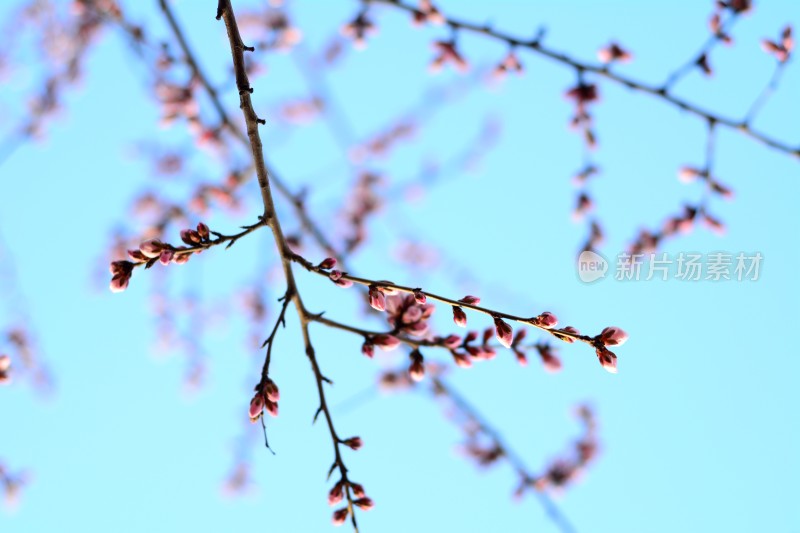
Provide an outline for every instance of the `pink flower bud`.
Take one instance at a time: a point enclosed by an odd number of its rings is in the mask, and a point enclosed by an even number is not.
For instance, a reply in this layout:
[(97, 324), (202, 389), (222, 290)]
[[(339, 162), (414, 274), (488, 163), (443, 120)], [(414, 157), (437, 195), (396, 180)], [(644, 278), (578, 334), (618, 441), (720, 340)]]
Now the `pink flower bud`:
[(469, 305), (478, 305), (481, 301), (479, 297), (468, 295), (458, 301), (460, 302)]
[(343, 499), (343, 485), (341, 481), (338, 481), (329, 492), (328, 497), (328, 503), (331, 507), (337, 504)]
[(112, 277), (110, 284), (110, 290), (115, 293), (124, 291), (128, 286), (130, 278), (130, 275), (119, 274)]
[(267, 380), (263, 388), (264, 393), (268, 399), (272, 402), (278, 402), (280, 398), (279, 388), (271, 379), (267, 378)]
[(414, 358), (409, 368), (409, 375), (412, 380), (416, 382), (419, 382), (423, 380), (425, 375), (425, 370), (423, 361), (421, 357), (418, 359)]
[(267, 398), (264, 403), (265, 403), (264, 407), (268, 414), (273, 417), (278, 417), (278, 403), (271, 400)]
[(421, 304), (425, 304), (427, 299), (426, 295), (423, 293), (421, 289), (414, 289), (413, 294), (414, 297), (417, 303)]
[(347, 507), (339, 509), (333, 513), (332, 521), (333, 525), (338, 526), (342, 525), (346, 521), (349, 512)]
[(462, 327), (466, 327), (467, 323), (467, 318), (465, 313), (460, 306), (453, 306), (453, 317), (454, 323), (458, 326)]
[(556, 326), (558, 322), (556, 316), (549, 312), (545, 312), (531, 320), (533, 324), (543, 328), (552, 328)]
[(388, 334), (380, 334), (373, 337), (372, 341), (376, 345), (385, 351), (390, 351), (396, 349), (400, 344), (400, 340), (396, 337), (392, 335)]
[(112, 275), (125, 274), (130, 274), (133, 269), (133, 263), (126, 261), (114, 261), (110, 263), (110, 272)]
[(183, 229), (180, 233), (181, 240), (188, 245), (193, 245), (201, 243), (201, 238), (198, 232), (194, 230), (188, 229)]
[(141, 251), (137, 249), (138, 250), (128, 250), (127, 253), (129, 258), (133, 261), (137, 263), (147, 261), (148, 258)]
[(362, 485), (357, 483), (351, 483), (350, 486), (354, 496), (357, 498), (362, 498), (366, 496), (364, 489)]
[(600, 340), (607, 346), (619, 346), (625, 343), (628, 338), (627, 333), (620, 328), (616, 327), (607, 327), (600, 333)]
[[(580, 335), (580, 331), (570, 325), (561, 329), (561, 331), (575, 335)], [(561, 340), (568, 343), (573, 343), (575, 339), (570, 336), (558, 334), (555, 335)]]
[(372, 285), (369, 288), (369, 302), (371, 306), (378, 311), (385, 311), (386, 303), (384, 294), (376, 286)]
[(343, 288), (347, 288), (351, 287), (354, 283), (350, 280), (346, 279), (339, 279), (333, 282), (335, 283), (335, 284)]
[(445, 347), (450, 349), (454, 349), (461, 345), (462, 339), (457, 335), (451, 334), (442, 341)]
[(249, 410), (249, 416), (252, 421), (257, 420), (261, 416), (264, 406), (264, 399), (261, 393), (257, 393), (251, 400)]
[(369, 511), (374, 507), (374, 503), (372, 499), (368, 497), (364, 497), (354, 501), (353, 504), (365, 511)]
[(204, 240), (208, 239), (210, 235), (210, 233), (209, 229), (207, 225), (201, 222), (197, 224), (197, 232), (203, 241)]
[(457, 352), (452, 352), (455, 364), (461, 368), (470, 368), (472, 365), (472, 361), (470, 357), (466, 354), (462, 352)]
[(142, 254), (148, 258), (152, 259), (160, 256), (161, 252), (165, 247), (164, 243), (157, 239), (153, 239), (141, 243), (139, 249)]
[(337, 262), (335, 258), (329, 257), (319, 263), (318, 268), (323, 270), (327, 270), (331, 269), (336, 266)]
[(163, 251), (162, 251), (159, 257), (159, 262), (165, 266), (169, 264), (173, 259), (174, 257), (174, 251), (168, 249)]
[(679, 169), (678, 176), (679, 180), (685, 183), (689, 183), (694, 181), (699, 177), (705, 175), (705, 172), (693, 167), (688, 166), (684, 166)]
[(367, 340), (363, 343), (361, 350), (363, 355), (368, 356), (366, 357), (372, 358), (374, 355), (374, 345), (371, 341)]
[(356, 436), (357, 437), (352, 437), (342, 441), (342, 445), (343, 444), (347, 446), (356, 451), (362, 447), (363, 443), (361, 438)]
[(174, 263), (177, 264), (184, 264), (188, 262), (190, 257), (193, 254), (189, 253), (184, 253), (180, 254), (175, 254), (174, 259)]
[(500, 318), (498, 317), (494, 319), (495, 325), (496, 335), (498, 340), (501, 344), (507, 348), (510, 348), (513, 338), (513, 330), (511, 326)]
[(329, 278), (333, 281), (335, 282), (340, 280), (343, 274), (343, 272), (339, 270), (332, 270), (329, 274)]
[(596, 353), (598, 357), (600, 363), (606, 371), (616, 374), (618, 370), (617, 369), (617, 358), (615, 354), (604, 347), (596, 348)]
[(514, 350), (515, 355), (517, 360), (521, 367), (522, 366), (526, 366), (528, 365), (528, 361), (527, 357), (525, 353), (519, 350)]
[[(0, 385), (5, 385), (11, 383), (11, 374), (9, 370), (11, 361), (9, 356), (4, 354), (0, 356)], [(0, 474), (2, 474), (2, 467), (0, 464)]]

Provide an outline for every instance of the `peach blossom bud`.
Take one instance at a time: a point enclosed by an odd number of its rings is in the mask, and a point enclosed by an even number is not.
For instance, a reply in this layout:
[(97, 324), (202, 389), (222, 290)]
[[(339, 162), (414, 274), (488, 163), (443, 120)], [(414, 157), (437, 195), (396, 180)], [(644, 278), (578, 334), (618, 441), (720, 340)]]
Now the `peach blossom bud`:
[(541, 327), (546, 328), (552, 328), (556, 326), (558, 321), (556, 316), (549, 312), (545, 312), (536, 317), (532, 321), (533, 323)]
[(445, 347), (452, 349), (457, 348), (462, 342), (461, 338), (457, 335), (451, 334), (442, 341)]
[(371, 306), (375, 309), (379, 311), (385, 311), (386, 304), (384, 295), (375, 285), (370, 285), (369, 290), (369, 302)]
[(498, 341), (506, 348), (510, 348), (513, 338), (513, 330), (511, 326), (500, 318), (498, 317), (494, 319), (495, 326), (495, 330)]
[(628, 338), (628, 334), (620, 328), (616, 327), (607, 327), (600, 333), (600, 340), (607, 346), (619, 346), (625, 343)]
[(385, 351), (390, 351), (396, 349), (400, 344), (400, 340), (396, 337), (392, 335), (388, 334), (380, 334), (373, 337), (372, 341), (376, 345)]
[(615, 354), (604, 347), (596, 348), (596, 353), (598, 357), (600, 363), (606, 371), (616, 374), (618, 370), (617, 369), (617, 358)]
[(458, 301), (460, 302), (469, 305), (478, 305), (480, 302), (480, 298), (475, 296), (468, 295)]
[(371, 341), (367, 340), (363, 343), (361, 350), (363, 355), (368, 356), (366, 357), (372, 358), (374, 355), (374, 345)]
[(364, 489), (362, 485), (358, 483), (350, 483), (350, 487), (353, 493), (354, 497), (358, 498), (362, 498), (366, 496)]
[(598, 59), (604, 63), (610, 63), (614, 61), (625, 62), (630, 61), (632, 57), (630, 53), (623, 49), (616, 43), (612, 42), (607, 47), (603, 48), (598, 51)]
[(346, 521), (349, 512), (347, 507), (342, 507), (344, 508), (339, 509), (333, 513), (332, 521), (333, 525), (338, 526), (342, 525)]
[(199, 244), (201, 241), (200, 235), (197, 231), (189, 229), (183, 229), (180, 233), (181, 240), (188, 245), (192, 245)]
[(523, 352), (518, 350), (514, 350), (515, 355), (518, 362), (521, 366), (526, 366), (528, 365), (528, 361), (526, 356)]
[(453, 317), (454, 323), (458, 326), (462, 327), (466, 327), (467, 323), (467, 318), (465, 313), (460, 306), (453, 306)]
[(130, 276), (128, 275), (117, 275), (112, 278), (110, 285), (110, 290), (115, 293), (124, 291), (128, 287)]
[(137, 262), (142, 262), (147, 261), (148, 258), (139, 250), (128, 250), (127, 252), (128, 256), (132, 261)]
[(278, 403), (272, 401), (267, 398), (265, 401), (265, 410), (273, 417), (277, 417), (278, 415)]
[(159, 262), (163, 265), (165, 266), (169, 264), (173, 259), (174, 255), (174, 251), (172, 250), (165, 250), (163, 251), (162, 251), (159, 257)]
[(425, 294), (423, 293), (421, 289), (414, 289), (413, 294), (414, 297), (417, 303), (421, 304), (425, 304), (427, 299)]
[(343, 499), (343, 483), (340, 481), (338, 481), (329, 492), (328, 497), (328, 503), (331, 507), (337, 504)]
[(333, 281), (335, 282), (340, 280), (343, 275), (343, 272), (339, 270), (332, 270), (329, 274), (329, 278)]
[(271, 379), (267, 378), (267, 380), (263, 388), (264, 395), (272, 402), (278, 402), (280, 398), (280, 394), (278, 386)]
[(114, 261), (110, 263), (110, 272), (112, 275), (125, 274), (130, 274), (133, 269), (133, 263), (126, 261)]
[(140, 244), (139, 250), (140, 250), (142, 254), (151, 259), (159, 256), (161, 252), (165, 247), (164, 243), (157, 239), (151, 239)]
[(263, 396), (258, 392), (252, 399), (250, 403), (249, 412), (249, 416), (252, 421), (257, 420), (261, 416), (264, 406), (264, 400)]
[(351, 287), (354, 283), (350, 280), (346, 279), (339, 279), (334, 281), (335, 284), (343, 288), (347, 288)]
[(420, 306), (414, 305), (405, 310), (402, 315), (401, 319), (403, 323), (408, 324), (412, 324), (419, 321), (422, 317), (422, 310)]
[(323, 270), (327, 270), (331, 269), (335, 267), (337, 263), (336, 259), (331, 257), (328, 257), (321, 262), (319, 263), (318, 268)]
[[(580, 335), (580, 332), (575, 328), (571, 326), (563, 327), (561, 331), (566, 333), (570, 333), (574, 335)], [(575, 339), (570, 336), (566, 335), (562, 335), (557, 333), (556, 336), (561, 340), (568, 343), (573, 343)]]
[(701, 176), (705, 176), (704, 172), (694, 167), (684, 166), (679, 169), (678, 173), (678, 177), (681, 182), (688, 183), (692, 182)]
[(709, 183), (711, 190), (718, 194), (725, 199), (728, 200), (733, 199), (734, 195), (733, 191), (728, 187), (723, 185), (716, 181), (712, 181)]
[(369, 497), (366, 497), (355, 500), (353, 503), (355, 505), (362, 509), (362, 510), (367, 511), (371, 510), (374, 506), (373, 500)]
[[(4, 354), (0, 356), (0, 385), (8, 384), (11, 382), (10, 367), (10, 357)], [(2, 467), (0, 464), (0, 474), (2, 474)]]
[(562, 368), (562, 364), (559, 358), (554, 355), (549, 351), (547, 352), (543, 352), (540, 354), (544, 368), (547, 372), (554, 373), (560, 371)]
[(174, 258), (174, 262), (177, 264), (184, 264), (189, 261), (189, 259), (191, 255), (190, 253), (185, 253), (181, 254), (176, 254)]
[(409, 367), (409, 375), (412, 380), (416, 382), (420, 382), (424, 377), (425, 371), (422, 355), (416, 351), (411, 353), (410, 357), (412, 361)]
[(471, 368), (472, 364), (471, 358), (466, 354), (462, 352), (456, 352), (452, 352), (455, 364), (461, 368)]
[(517, 330), (517, 331), (512, 342), (512, 346), (516, 346), (522, 342), (526, 336), (527, 334), (527, 330), (523, 328), (521, 328)]
[(204, 240), (208, 239), (210, 235), (210, 231), (207, 225), (201, 222), (200, 221), (197, 225), (197, 232), (203, 241)]
[(357, 437), (352, 437), (342, 441), (342, 445), (343, 444), (347, 446), (356, 451), (362, 447), (363, 443), (361, 438), (356, 436)]

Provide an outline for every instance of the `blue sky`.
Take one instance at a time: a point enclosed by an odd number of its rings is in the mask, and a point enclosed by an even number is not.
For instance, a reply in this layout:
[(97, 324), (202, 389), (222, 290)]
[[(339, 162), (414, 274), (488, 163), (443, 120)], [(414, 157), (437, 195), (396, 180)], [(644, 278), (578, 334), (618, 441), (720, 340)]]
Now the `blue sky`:
[[(425, 160), (445, 160), (467, 147), (489, 117), (501, 124), (500, 140), (472, 171), (450, 170), (416, 202), (395, 194), (369, 226), (372, 244), (351, 259), (352, 273), (421, 287), (454, 297), (477, 293), (486, 305), (522, 315), (548, 310), (587, 333), (617, 324), (632, 336), (619, 355), (619, 375), (606, 374), (586, 346), (559, 346), (565, 369), (553, 376), (535, 364), (520, 369), (509, 354), (450, 375), (450, 384), (473, 401), (533, 470), (540, 470), (580, 433), (572, 408), (587, 400), (598, 410), (603, 454), (580, 481), (556, 500), (578, 531), (800, 531), (796, 500), (800, 442), (796, 382), (800, 366), (791, 340), (800, 318), (797, 243), (799, 162), (726, 129), (719, 132), (715, 173), (737, 193), (733, 202), (713, 201), (711, 211), (729, 225), (722, 238), (702, 229), (665, 244), (664, 252), (760, 252), (764, 258), (758, 282), (579, 282), (573, 262), (586, 230), (569, 219), (576, 193), (569, 179), (581, 166), (581, 139), (566, 127), (572, 110), (561, 94), (576, 81), (574, 72), (521, 51), (527, 74), (493, 87), (479, 85), (432, 111), (415, 141), (374, 165), (387, 173), (390, 186), (414, 180)], [(81, 86), (67, 94), (64, 114), (48, 126), (45, 140), (22, 145), (0, 168), (0, 219), (5, 265), (15, 264), (16, 278), (2, 278), (0, 324), (28, 318), (57, 385), (51, 397), (41, 397), (24, 382), (0, 390), (0, 459), (12, 469), (25, 469), (33, 476), (16, 511), (0, 511), (2, 531), (138, 531), (217, 530), (320, 531), (330, 527), (325, 476), (332, 457), (326, 428), (309, 424), (316, 408), (314, 383), (293, 316), (278, 337), (271, 373), (282, 388), (281, 416), (268, 422), (275, 457), (259, 446), (259, 429), (243, 420), (263, 353), (250, 347), (237, 294), (257, 280), (266, 282), (272, 303), (282, 293), (269, 234), (253, 234), (228, 251), (214, 250), (179, 268), (135, 273), (130, 290), (112, 295), (98, 276), (112, 228), (126, 225), (132, 194), (155, 189), (179, 197), (185, 186), (154, 177), (134, 148), (144, 141), (170, 147), (191, 144), (181, 125), (161, 130), (141, 65), (117, 33), (108, 32), (92, 53)], [(329, 392), (338, 431), (363, 437), (366, 446), (346, 458), (353, 478), (365, 485), (377, 508), (358, 517), (363, 531), (556, 531), (533, 497), (513, 503), (514, 473), (504, 464), (482, 472), (454, 452), (461, 436), (426, 394), (373, 395), (355, 405), (346, 401), (371, 386), (378, 370), (401, 362), (397, 352), (369, 361), (359, 354), (360, 339), (316, 327), (311, 330), (323, 370), (336, 384)], [(593, 108), (600, 143), (594, 157), (603, 172), (589, 185), (608, 238), (600, 250), (609, 258), (624, 250), (640, 226), (655, 227), (702, 191), (675, 179), (680, 165), (703, 165), (704, 123), (652, 99), (600, 81), (601, 102)], [(633, 50), (636, 59), (619, 71), (654, 84), (687, 59), (705, 41), (711, 2), (549, 2), (451, 2), (440, 2), (445, 12), (526, 36), (547, 25), (546, 44), (588, 60), (612, 38)], [(363, 138), (419, 101), (426, 88), (451, 84), (460, 76), (448, 70), (434, 77), (427, 72), (431, 40), (448, 36), (443, 28), (412, 29), (404, 15), (378, 9), (380, 32), (363, 52), (351, 53), (323, 76), (357, 138)], [(758, 47), (761, 37), (774, 37), (787, 22), (800, 26), (800, 9), (790, 0), (758, 3), (733, 31), (736, 44), (713, 51), (714, 78), (691, 74), (676, 87), (677, 93), (729, 116), (741, 116), (771, 75), (772, 61)], [(269, 119), (264, 132), (266, 153), (293, 187), (309, 186), (309, 211), (335, 233), (341, 198), (354, 179), (330, 127), (322, 120), (292, 131)], [(186, 359), (179, 346), (155, 356), (154, 290), (175, 310), (180, 329), (199, 342), (209, 369), (204, 387), (191, 394), (183, 386)], [(210, 77), (222, 85), (229, 67), (223, 27), (208, 10), (183, 0), (175, 8)], [(781, 87), (754, 125), (784, 140), (800, 139), (800, 72), (790, 63)], [(362, 294), (299, 272), (300, 288), (309, 308), (374, 328), (380, 324), (359, 313)], [(325, 3), (297, 0), (291, 8), (309, 50), (316, 50), (358, 9), (355, 2)], [(307, 95), (308, 88), (291, 55), (268, 55), (268, 74), (254, 79), (256, 107), (271, 109), (287, 98)], [(3, 134), (13, 124), (38, 73), (32, 60), (1, 81), (0, 100)], [(222, 497), (220, 488), (245, 433), (256, 487), (243, 498)], [(412, 240), (440, 250), (437, 266), (410, 270), (393, 258), (399, 240)], [(459, 43), (475, 66), (498, 61), (507, 50), (478, 37), (463, 35)], [(204, 220), (220, 232), (254, 221), (259, 196), (254, 183), (246, 185), (254, 200), (238, 217), (216, 212)], [(132, 19), (153, 22), (152, 34), (167, 36), (152, 2), (128, 5)], [(191, 178), (217, 178), (219, 163), (202, 155), (191, 161)], [(454, 331), (448, 309), (439, 307), (434, 318), (438, 331)], [(197, 298), (204, 321), (187, 312), (185, 297)], [(228, 88), (222, 97), (234, 112), (237, 96)], [(19, 1), (0, 7), (2, 21)]]

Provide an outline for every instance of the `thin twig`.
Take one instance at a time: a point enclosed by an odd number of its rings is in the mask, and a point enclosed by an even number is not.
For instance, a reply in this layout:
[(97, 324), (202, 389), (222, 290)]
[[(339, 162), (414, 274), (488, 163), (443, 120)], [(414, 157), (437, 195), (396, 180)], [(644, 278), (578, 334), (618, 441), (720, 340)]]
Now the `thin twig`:
[[(611, 71), (609, 65), (598, 65), (581, 62), (564, 53), (543, 45), (539, 38), (529, 39), (517, 37), (494, 29), (488, 25), (482, 25), (446, 16), (445, 23), (455, 30), (460, 30), (485, 36), (517, 48), (526, 49), (566, 66), (595, 74), (635, 91), (650, 95), (674, 107), (706, 120), (713, 120), (721, 126), (735, 130), (765, 145), (787, 154), (800, 158), (800, 146), (792, 146), (788, 143), (753, 129), (747, 121), (731, 119), (711, 112), (690, 101), (674, 95), (664, 86), (648, 84)], [(381, 4), (400, 9), (413, 14), (417, 8), (400, 0), (360, 0), (365, 3)]]

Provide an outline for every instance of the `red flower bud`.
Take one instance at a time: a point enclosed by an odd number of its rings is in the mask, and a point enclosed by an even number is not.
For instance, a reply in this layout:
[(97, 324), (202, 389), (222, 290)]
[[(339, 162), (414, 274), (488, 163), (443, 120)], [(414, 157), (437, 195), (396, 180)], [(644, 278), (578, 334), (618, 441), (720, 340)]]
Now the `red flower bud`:
[(455, 324), (461, 327), (466, 327), (467, 323), (467, 318), (465, 313), (460, 306), (453, 306), (453, 319)]
[(374, 507), (374, 503), (372, 499), (368, 497), (364, 497), (358, 499), (353, 502), (353, 504), (359, 507), (363, 510), (366, 511), (370, 510)]
[(513, 338), (513, 330), (511, 326), (500, 318), (498, 317), (494, 319), (495, 325), (496, 335), (498, 340), (501, 344), (507, 348), (510, 348)]
[(343, 498), (343, 483), (340, 481), (338, 481), (329, 492), (328, 497), (328, 504), (331, 506), (338, 504)]
[(201, 222), (197, 224), (197, 232), (201, 238), (201, 239), (205, 240), (209, 238), (210, 234), (210, 233), (209, 229), (207, 225)]
[(318, 268), (323, 270), (327, 270), (331, 269), (336, 266), (337, 262), (335, 258), (329, 257), (319, 263)]
[(363, 443), (361, 438), (356, 436), (357, 437), (351, 437), (341, 442), (345, 445), (356, 451), (362, 447)]
[(425, 304), (427, 299), (425, 294), (423, 293), (421, 289), (414, 289), (413, 294), (414, 297), (417, 303), (421, 304)]
[(346, 521), (349, 512), (347, 507), (339, 509), (333, 513), (332, 521), (333, 525), (338, 526), (342, 525)]
[(396, 348), (400, 345), (400, 340), (392, 335), (386, 334), (380, 334), (373, 337), (372, 341), (376, 345), (385, 351), (390, 351)]
[(252, 421), (257, 420), (261, 416), (264, 406), (264, 399), (262, 394), (258, 393), (251, 399), (249, 410), (249, 416)]
[(628, 338), (627, 333), (620, 328), (616, 327), (607, 327), (600, 333), (600, 340), (607, 346), (618, 346), (624, 344)]

